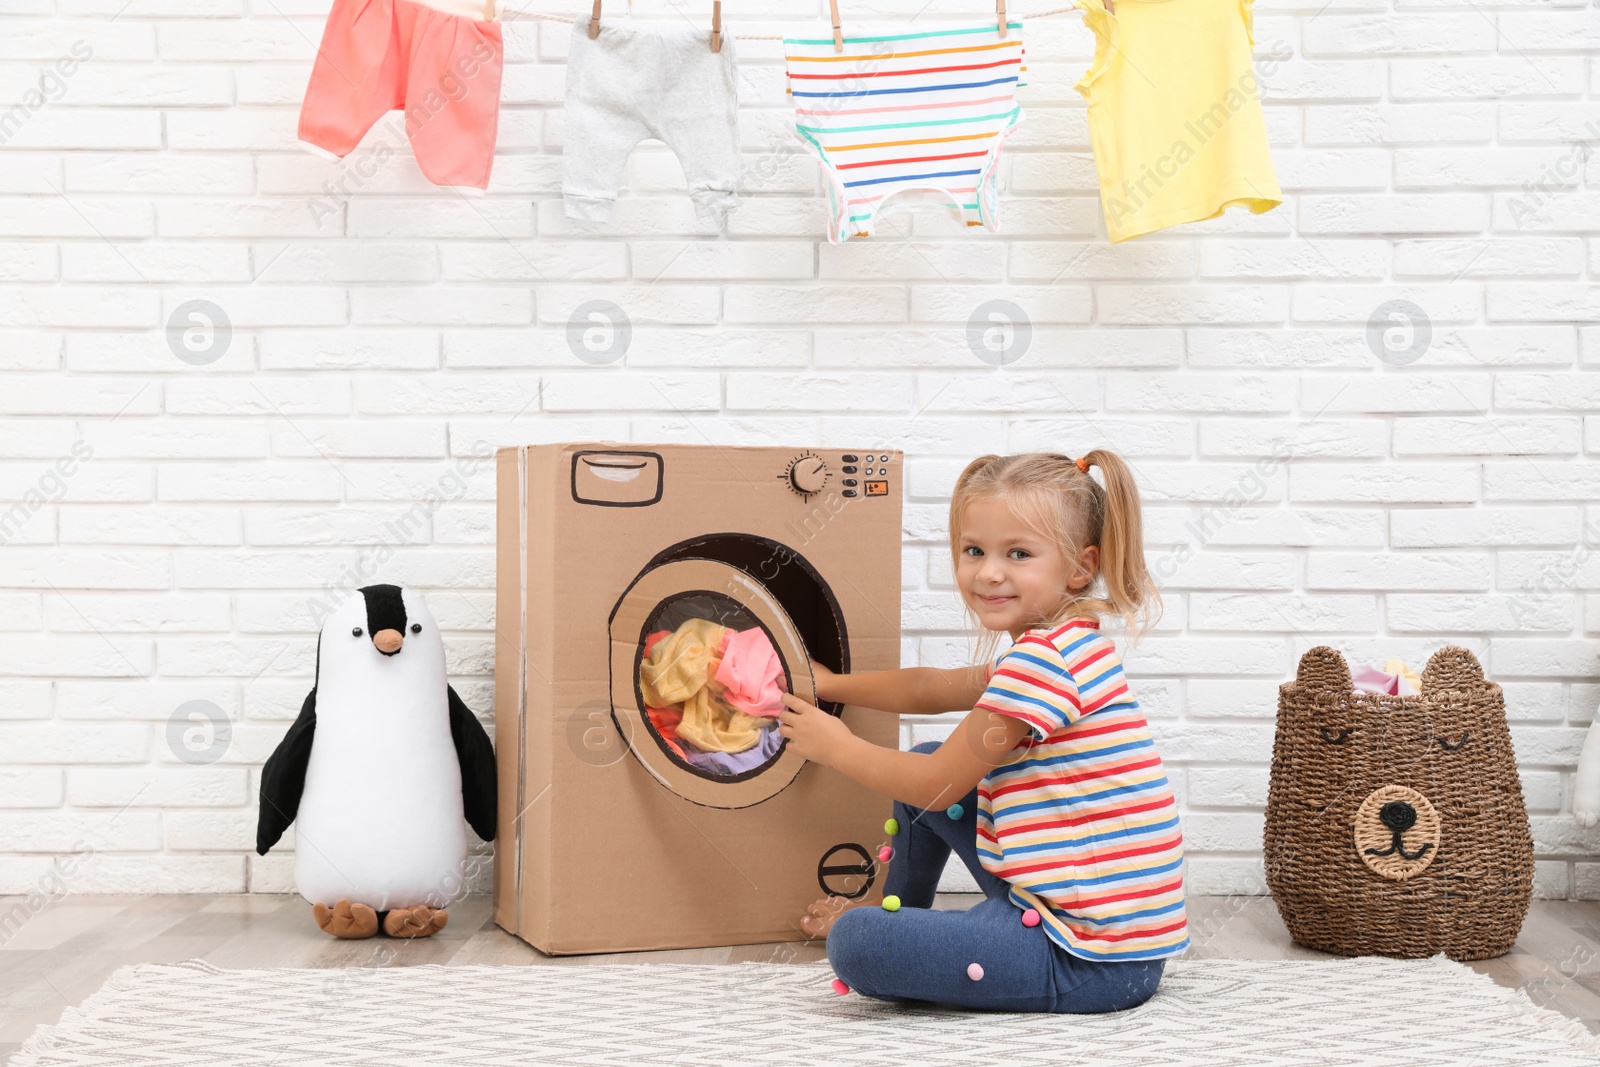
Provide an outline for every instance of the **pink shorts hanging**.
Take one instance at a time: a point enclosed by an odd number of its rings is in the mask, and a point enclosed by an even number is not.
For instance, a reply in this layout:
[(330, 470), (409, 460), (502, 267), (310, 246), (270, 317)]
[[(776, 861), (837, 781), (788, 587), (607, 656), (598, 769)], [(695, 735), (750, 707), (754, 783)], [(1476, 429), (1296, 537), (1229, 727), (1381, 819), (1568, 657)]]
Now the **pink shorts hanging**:
[(487, 188), (496, 143), (503, 63), (501, 23), (480, 17), (494, 12), (494, 0), (334, 0), (303, 102), (298, 131), (299, 140), (341, 158), (353, 151), (373, 125), (390, 110), (404, 109), (406, 133), (421, 172), (434, 184), (481, 191)]

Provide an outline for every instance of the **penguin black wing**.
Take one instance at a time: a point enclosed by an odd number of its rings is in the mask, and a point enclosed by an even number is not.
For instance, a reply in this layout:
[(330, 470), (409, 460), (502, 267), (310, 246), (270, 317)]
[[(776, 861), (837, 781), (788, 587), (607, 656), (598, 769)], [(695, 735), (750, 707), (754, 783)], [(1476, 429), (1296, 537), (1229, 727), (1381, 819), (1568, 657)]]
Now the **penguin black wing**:
[(497, 773), (495, 753), (486, 731), (452, 687), (447, 686), (451, 732), (460, 767), (465, 818), (476, 834), (485, 841), (494, 841), (497, 827)]
[(316, 723), (316, 690), (315, 685), (306, 698), (299, 715), (280, 744), (262, 768), (256, 851), (262, 856), (278, 842), (296, 816), (303, 792)]

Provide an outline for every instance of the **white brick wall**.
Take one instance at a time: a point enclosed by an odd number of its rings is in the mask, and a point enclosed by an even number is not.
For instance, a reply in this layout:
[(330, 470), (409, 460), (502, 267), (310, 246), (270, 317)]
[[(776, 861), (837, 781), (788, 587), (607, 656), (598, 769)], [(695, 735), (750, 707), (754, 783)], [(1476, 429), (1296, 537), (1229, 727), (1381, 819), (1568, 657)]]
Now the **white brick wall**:
[[(290, 884), (287, 847), (262, 862), (251, 853), (258, 768), (300, 706), (313, 668), (312, 600), (338, 584), (379, 579), (422, 587), (450, 637), (452, 681), (491, 722), (493, 484), (475, 449), (570, 438), (898, 445), (908, 452), (904, 663), (954, 664), (967, 648), (943, 542), (947, 492), (961, 464), (982, 451), (1118, 449), (1133, 461), (1148, 503), (1148, 552), (1168, 595), (1166, 622), (1128, 660), (1181, 796), (1195, 891), (1261, 891), (1259, 849), (1276, 688), (1304, 648), (1327, 641), (1368, 662), (1398, 653), (1417, 664), (1446, 640), (1469, 645), (1505, 685), (1546, 895), (1600, 897), (1600, 835), (1570, 821), (1571, 767), (1600, 698), (1600, 458), (1600, 162), (1600, 11), (1581, 0), (1475, 2), (1260, 0), (1256, 24), (1267, 125), (1286, 204), (1110, 246), (1104, 237), (1084, 112), (1072, 86), (1094, 48), (1077, 15), (1028, 22), (1027, 118), (1006, 149), (1001, 233), (970, 232), (935, 213), (887, 223), (878, 239), (828, 246), (819, 173), (791, 135), (777, 42), (740, 41), (745, 200), (723, 236), (693, 216), (676, 159), (659, 144), (634, 153), (628, 194), (605, 229), (567, 221), (559, 203), (566, 26), (511, 20), (495, 185), (481, 201), (430, 187), (403, 146), (359, 175), (379, 143), (401, 144), (393, 116), (343, 165), (297, 151), (294, 126), (328, 0), (7, 0), (0, 12), (0, 501), (0, 893), (37, 890), (74, 850), (73, 891), (279, 891)], [(1433, 331), (1425, 355), (1406, 367), (1377, 360), (1365, 336), (1369, 315), (1393, 298), (1421, 306)], [(632, 340), (619, 364), (591, 367), (568, 349), (568, 318), (593, 299), (624, 308)], [(997, 369), (973, 353), (966, 326), (979, 305), (999, 298), (1022, 307), (1033, 333), (1022, 358)], [(168, 347), (167, 320), (197, 298), (223, 307), (234, 332), (220, 359), (192, 366)], [(183, 761), (168, 723), (190, 701), (211, 701), (232, 732), (214, 760)], [(973, 16), (982, 3), (847, 3), (847, 19)], [(758, 4), (773, 19), (820, 17), (819, 0)], [(943, 736), (949, 722), (907, 722), (904, 743)], [(639, 17), (680, 18), (665, 0), (639, 0)], [(570, 0), (533, 0), (529, 9), (572, 13)], [(79, 60), (70, 76), (46, 75), (62, 56)]]

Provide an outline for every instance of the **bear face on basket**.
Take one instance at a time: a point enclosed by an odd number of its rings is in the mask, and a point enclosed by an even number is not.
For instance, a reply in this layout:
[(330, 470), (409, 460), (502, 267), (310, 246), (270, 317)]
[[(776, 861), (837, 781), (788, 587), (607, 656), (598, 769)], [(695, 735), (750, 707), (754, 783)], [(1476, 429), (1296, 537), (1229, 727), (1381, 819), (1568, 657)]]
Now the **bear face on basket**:
[(1294, 941), (1339, 955), (1428, 956), (1442, 951), (1457, 961), (1504, 955), (1516, 939), (1530, 902), (1533, 864), (1530, 830), (1499, 686), (1486, 680), (1477, 659), (1466, 649), (1447, 645), (1428, 661), (1419, 695), (1404, 697), (1355, 691), (1345, 658), (1329, 647), (1312, 648), (1300, 660), (1296, 679), (1280, 687), (1264, 841), (1267, 883)]

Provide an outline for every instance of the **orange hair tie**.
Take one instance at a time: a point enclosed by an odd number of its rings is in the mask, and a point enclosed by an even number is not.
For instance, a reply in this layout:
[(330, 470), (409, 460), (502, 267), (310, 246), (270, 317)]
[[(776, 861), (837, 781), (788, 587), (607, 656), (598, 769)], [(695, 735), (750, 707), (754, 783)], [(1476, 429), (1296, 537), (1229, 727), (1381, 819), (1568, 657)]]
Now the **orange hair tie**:
[(1080, 457), (1074, 463), (1081, 472), (1088, 473), (1089, 463), (1086, 458)]

